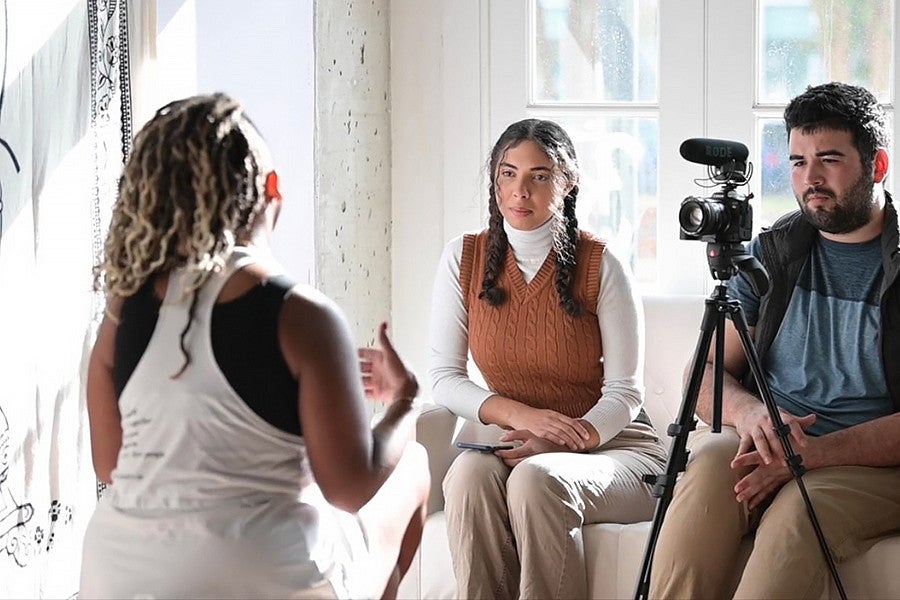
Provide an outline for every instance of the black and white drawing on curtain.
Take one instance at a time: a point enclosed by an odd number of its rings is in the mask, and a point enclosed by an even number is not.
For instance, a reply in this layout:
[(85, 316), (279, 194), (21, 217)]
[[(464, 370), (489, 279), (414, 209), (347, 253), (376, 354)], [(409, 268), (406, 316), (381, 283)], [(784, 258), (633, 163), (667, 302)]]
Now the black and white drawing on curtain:
[[(92, 205), (92, 244), (94, 264), (98, 264), (102, 258), (103, 241), (108, 224), (103, 217), (115, 200), (121, 167), (130, 152), (132, 140), (132, 114), (128, 19), (128, 3), (124, 0), (88, 0), (91, 53), (91, 126), (94, 142), (95, 182)], [(100, 292), (95, 291), (92, 298), (92, 330), (97, 330), (106, 303)], [(105, 485), (97, 481), (97, 496), (102, 495)], [(120, 143), (117, 147), (109, 143), (117, 132)]]
[(0, 406), (0, 554), (4, 553), (11, 558), (20, 566), (25, 566), (29, 558), (34, 552), (34, 544), (27, 531), (26, 525), (32, 518), (34, 510), (30, 503), (20, 504), (16, 500), (10, 487), (7, 483), (10, 461), (10, 441), (8, 420)]
[[(128, 35), (128, 2), (115, 0), (88, 0), (91, 56), (91, 126), (94, 142), (94, 155), (95, 181), (92, 206), (92, 231), (94, 264), (98, 264), (102, 257), (102, 246), (107, 224), (103, 218), (101, 208), (111, 206), (114, 201), (121, 167), (130, 152), (132, 137), (132, 116)], [(95, 296), (95, 324), (99, 323), (102, 313), (102, 298)], [(117, 132), (120, 143), (117, 147), (109, 143)]]
[[(2, 75), (0, 75), (0, 117), (2, 117), (3, 104), (6, 88), (6, 78), (8, 63), (8, 51), (9, 33), (7, 0), (3, 0), (3, 20), (2, 27), (3, 33), (2, 54)], [(20, 173), (21, 169), (15, 153), (13, 149), (7, 141), (0, 135), (0, 145), (5, 150), (12, 162), (12, 165), (16, 174)], [(3, 181), (0, 179), (0, 244), (2, 244), (3, 230)]]
[(31, 503), (18, 503), (11, 488), (7, 483), (10, 460), (10, 444), (8, 419), (0, 406), (0, 554), (4, 553), (13, 559), (20, 568), (26, 566), (37, 552), (48, 552), (53, 548), (57, 525), (67, 525), (72, 519), (73, 510), (71, 506), (63, 505), (57, 500), (52, 501), (48, 510), (48, 520), (46, 525), (28, 526), (34, 515), (34, 509)]
[[(24, 566), (34, 551), (34, 545), (25, 528), (35, 512), (31, 503), (18, 503), (10, 486), (7, 482), (11, 457), (9, 423), (0, 404), (0, 555), (4, 554), (13, 559), (17, 565)], [(2, 118), (3, 107), (6, 91), (6, 80), (8, 64), (9, 29), (7, 0), (3, 0), (2, 21), (3, 40), (2, 45), (2, 73), (0, 73), (0, 118)], [(15, 176), (22, 171), (15, 152), (8, 141), (4, 139), (0, 130), (0, 144), (5, 152), (4, 159), (8, 157), (11, 161)], [(3, 181), (0, 177), (0, 246), (1, 248), (4, 228), (3, 217)]]
[(0, 598), (76, 597), (83, 531), (100, 494), (91, 465), (84, 388), (87, 359), (104, 306), (102, 296), (92, 290), (91, 267), (98, 262), (124, 159), (130, 150), (132, 130), (129, 46), (129, 8), (144, 9), (144, 0), (2, 0), (0, 95), (0, 371), (4, 379), (0, 391)]

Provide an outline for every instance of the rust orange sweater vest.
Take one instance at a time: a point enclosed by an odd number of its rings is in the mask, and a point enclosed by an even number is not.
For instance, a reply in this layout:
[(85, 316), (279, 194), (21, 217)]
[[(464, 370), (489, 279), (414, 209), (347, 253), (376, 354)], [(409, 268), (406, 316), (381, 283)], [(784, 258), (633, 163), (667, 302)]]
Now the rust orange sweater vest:
[(582, 417), (600, 398), (603, 383), (602, 346), (596, 311), (599, 288), (599, 274), (606, 243), (581, 230), (577, 247), (577, 265), (573, 285), (573, 295), (581, 303), (582, 311), (579, 317), (569, 317), (561, 308), (555, 285), (555, 251), (552, 250), (532, 281), (526, 284), (517, 266), (511, 249), (507, 251), (504, 265), (496, 284), (507, 292), (507, 300), (496, 308), (479, 299), (486, 258), (487, 230), (478, 234), (465, 236), (460, 267), (460, 283), (468, 314), (468, 339), (473, 358), (491, 391), (534, 407), (552, 409), (572, 417)]

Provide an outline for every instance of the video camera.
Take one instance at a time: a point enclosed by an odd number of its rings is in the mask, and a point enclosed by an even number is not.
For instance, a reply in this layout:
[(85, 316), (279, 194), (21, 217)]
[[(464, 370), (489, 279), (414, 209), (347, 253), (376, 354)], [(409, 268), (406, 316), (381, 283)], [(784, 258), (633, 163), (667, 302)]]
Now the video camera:
[(683, 200), (679, 212), (680, 240), (698, 240), (710, 243), (738, 243), (750, 240), (752, 235), (752, 208), (749, 202), (753, 195), (742, 195), (736, 191), (737, 186), (748, 183), (753, 169), (748, 173), (747, 166), (748, 148), (743, 144), (733, 141), (699, 138), (691, 138), (681, 144), (680, 153), (683, 158), (689, 161), (709, 166), (709, 180), (714, 184), (722, 184), (722, 189), (705, 198), (690, 196)]
[(752, 238), (752, 208), (749, 202), (753, 194), (743, 195), (737, 192), (737, 187), (748, 183), (752, 173), (752, 165), (747, 162), (749, 152), (746, 146), (738, 142), (717, 139), (691, 138), (681, 144), (680, 155), (688, 161), (708, 165), (709, 184), (723, 186), (708, 198), (687, 197), (683, 200), (679, 211), (680, 239), (707, 241), (706, 255), (711, 275), (719, 281), (725, 281), (738, 272), (745, 275), (753, 288), (760, 296), (769, 288), (768, 276), (760, 262), (745, 249), (742, 243)]

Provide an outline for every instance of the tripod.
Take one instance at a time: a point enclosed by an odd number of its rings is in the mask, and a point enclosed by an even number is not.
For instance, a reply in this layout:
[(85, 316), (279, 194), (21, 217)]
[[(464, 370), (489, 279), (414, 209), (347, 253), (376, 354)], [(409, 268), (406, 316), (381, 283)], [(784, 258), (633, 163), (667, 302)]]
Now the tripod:
[(652, 486), (651, 492), (658, 500), (635, 594), (637, 600), (648, 598), (653, 555), (665, 514), (671, 501), (678, 473), (685, 470), (689, 453), (686, 449), (688, 435), (696, 426), (695, 409), (713, 335), (715, 340), (712, 432), (721, 432), (721, 413), (725, 319), (729, 314), (739, 335), (742, 347), (758, 389), (782, 446), (788, 467), (798, 486), (825, 560), (841, 598), (847, 599), (834, 562), (804, 485), (802, 457), (794, 452), (789, 439), (790, 427), (783, 422), (764, 375), (739, 302), (728, 296), (726, 281), (740, 270), (747, 276), (750, 284), (760, 296), (768, 289), (768, 278), (761, 264), (739, 244), (707, 243), (707, 254), (711, 272), (719, 282), (710, 297), (706, 299), (700, 337), (692, 361), (689, 381), (676, 423), (671, 423), (667, 431), (673, 439), (665, 473), (658, 475), (644, 475), (644, 481)]

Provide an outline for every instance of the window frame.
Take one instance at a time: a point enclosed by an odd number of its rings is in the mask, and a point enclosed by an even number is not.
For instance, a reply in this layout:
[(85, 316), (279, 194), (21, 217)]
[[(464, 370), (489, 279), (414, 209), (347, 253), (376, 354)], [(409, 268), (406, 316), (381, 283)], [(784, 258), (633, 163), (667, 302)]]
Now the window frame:
[[(618, 117), (657, 116), (659, 128), (657, 210), (657, 279), (642, 291), (649, 293), (695, 294), (709, 292), (714, 284), (706, 263), (704, 244), (680, 239), (677, 215), (681, 200), (689, 195), (708, 196), (711, 191), (696, 185), (693, 180), (706, 177), (706, 167), (683, 160), (677, 151), (682, 141), (695, 136), (739, 141), (748, 146), (755, 171), (749, 185), (739, 190), (753, 194), (754, 215), (760, 215), (761, 189), (761, 121), (780, 118), (785, 104), (758, 102), (760, 0), (733, 2), (726, 0), (699, 0), (659, 1), (659, 22), (658, 103), (626, 103), (620, 102), (538, 103), (531, 97), (534, 57), (534, 37), (537, 0), (492, 0), (482, 12), (488, 20), (488, 80), (487, 135), (489, 145), (511, 121), (532, 116), (566, 116), (587, 114)], [(896, 62), (898, 37), (895, 5), (892, 65)], [(894, 76), (892, 99), (897, 97), (897, 82)], [(893, 113), (893, 101), (884, 106)], [(897, 122), (894, 118), (894, 138), (897, 134)], [(486, 207), (482, 207), (481, 218), (486, 216)]]

